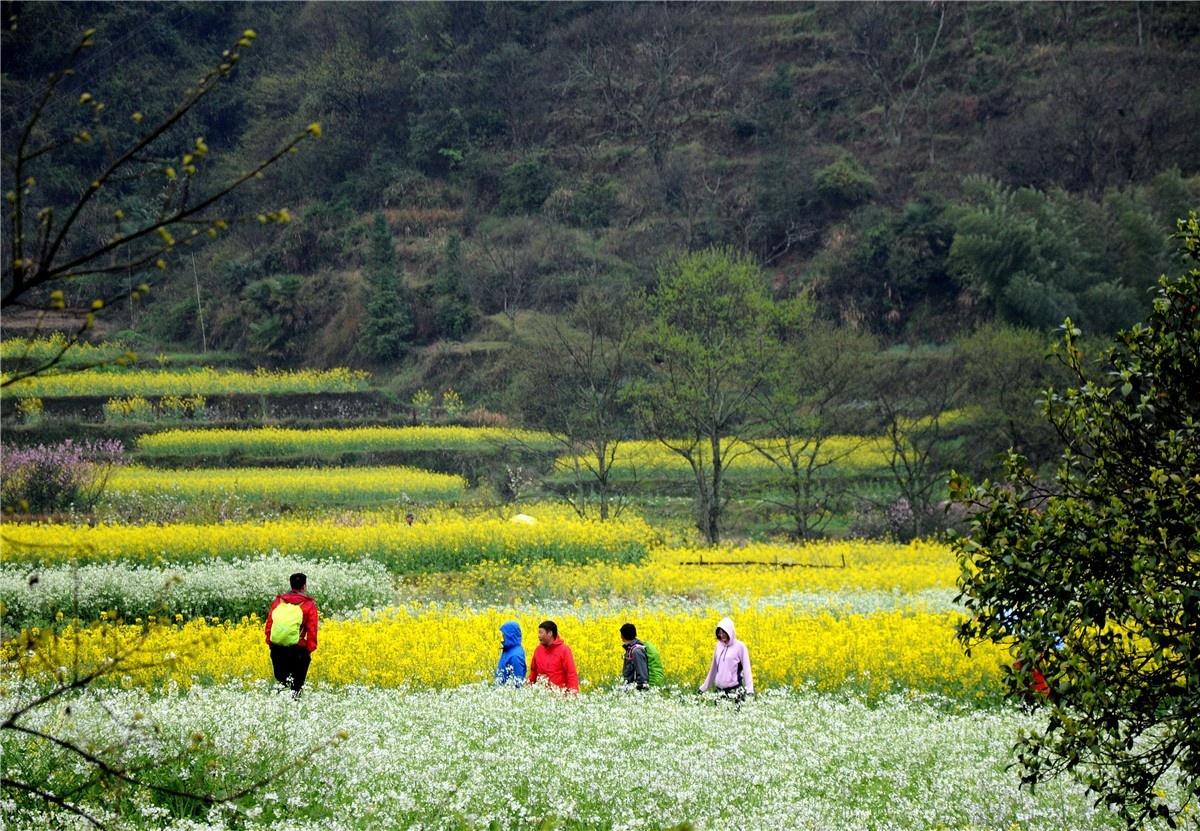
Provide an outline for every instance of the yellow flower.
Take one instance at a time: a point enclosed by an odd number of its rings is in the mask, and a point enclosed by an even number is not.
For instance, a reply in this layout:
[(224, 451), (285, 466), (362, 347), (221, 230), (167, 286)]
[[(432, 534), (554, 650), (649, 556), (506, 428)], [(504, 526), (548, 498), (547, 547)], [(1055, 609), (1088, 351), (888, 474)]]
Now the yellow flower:
[[(790, 607), (718, 608), (669, 613), (654, 608), (617, 608), (557, 613), (555, 618), (588, 687), (611, 682), (621, 674), (617, 630), (627, 619), (636, 621), (640, 635), (660, 648), (668, 683), (694, 688), (705, 677), (713, 652), (712, 626), (722, 616), (732, 611), (740, 638), (748, 645), (756, 688), (810, 685), (826, 691), (852, 686), (874, 695), (905, 688), (971, 696), (977, 690), (997, 687), (1003, 655), (996, 649), (983, 648), (966, 657), (953, 636), (959, 614), (896, 611), (840, 616), (827, 613), (800, 613)], [(314, 685), (347, 685), (453, 687), (490, 675), (497, 655), (499, 624), (513, 617), (523, 624), (528, 654), (533, 652), (537, 619), (509, 608), (413, 607), (388, 610), (365, 619), (325, 620), (320, 627), (320, 644), (309, 675)], [(135, 649), (143, 656), (179, 655), (175, 662), (153, 661), (129, 673), (135, 683), (149, 688), (173, 681), (187, 687), (198, 678), (255, 680), (269, 676), (269, 663), (259, 624), (233, 624), (197, 619), (181, 626), (91, 626), (69, 629), (57, 639), (41, 643), (41, 662), (8, 653), (33, 674), (68, 660), (77, 640), (83, 664), (97, 663), (115, 649)], [(408, 637), (416, 631), (454, 631), (454, 640)]]
[[(141, 370), (123, 373), (74, 373), (33, 378), (4, 391), (18, 397), (44, 397), (90, 395), (118, 396), (136, 394), (140, 395), (250, 393), (340, 392), (360, 391), (369, 388), (367, 373), (348, 369), (282, 371), (257, 373), (209, 368), (172, 370)], [(159, 259), (155, 264), (160, 270), (167, 267), (166, 259)], [(149, 292), (149, 286), (142, 284), (137, 290)]]

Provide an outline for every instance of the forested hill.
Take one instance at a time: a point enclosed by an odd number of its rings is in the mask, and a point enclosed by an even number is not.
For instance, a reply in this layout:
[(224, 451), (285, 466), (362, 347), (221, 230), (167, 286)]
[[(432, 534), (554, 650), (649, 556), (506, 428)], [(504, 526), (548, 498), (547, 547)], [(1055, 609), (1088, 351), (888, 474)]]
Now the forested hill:
[[(1110, 331), (1142, 314), (1155, 275), (1172, 269), (1172, 221), (1200, 202), (1200, 4), (972, 3), (739, 4), (477, 3), (438, 4), (6, 3), (3, 73), (4, 143), (10, 149), (43, 81), (88, 27), (96, 27), (95, 47), (44, 116), (51, 127), (79, 117), (73, 102), (86, 90), (120, 113), (162, 114), (246, 27), (259, 35), (229, 81), (190, 116), (183, 135), (204, 137), (223, 173), (245, 169), (311, 121), (321, 122), (323, 137), (239, 198), (242, 212), (286, 206), (297, 220), (284, 228), (249, 226), (219, 240), (157, 282), (149, 304), (112, 315), (109, 331), (131, 328), (149, 337), (199, 344), (198, 293), (209, 347), (244, 351), (260, 362), (357, 364), (385, 372), (429, 357), (499, 349), (531, 314), (561, 312), (584, 285), (653, 284), (656, 264), (670, 252), (720, 244), (750, 251), (772, 276), (778, 297), (809, 292), (823, 316), (895, 340), (941, 341), (990, 318), (1047, 329), (1069, 314), (1091, 332)], [(45, 158), (39, 186), (67, 195), (87, 185), (100, 150), (82, 148)], [(394, 242), (400, 277), (390, 275), (386, 254), (369, 269), (371, 235)]]

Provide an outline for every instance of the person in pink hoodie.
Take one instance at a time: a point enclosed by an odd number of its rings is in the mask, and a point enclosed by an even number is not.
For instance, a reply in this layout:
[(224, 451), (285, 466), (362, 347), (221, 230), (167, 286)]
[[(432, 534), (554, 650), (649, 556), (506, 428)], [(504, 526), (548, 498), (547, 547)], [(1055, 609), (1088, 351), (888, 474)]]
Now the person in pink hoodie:
[(737, 639), (733, 621), (728, 617), (724, 617), (719, 623), (715, 631), (716, 639), (713, 658), (708, 674), (698, 691), (705, 692), (712, 688), (726, 696), (742, 701), (747, 694), (754, 694), (754, 687), (749, 652), (745, 644)]

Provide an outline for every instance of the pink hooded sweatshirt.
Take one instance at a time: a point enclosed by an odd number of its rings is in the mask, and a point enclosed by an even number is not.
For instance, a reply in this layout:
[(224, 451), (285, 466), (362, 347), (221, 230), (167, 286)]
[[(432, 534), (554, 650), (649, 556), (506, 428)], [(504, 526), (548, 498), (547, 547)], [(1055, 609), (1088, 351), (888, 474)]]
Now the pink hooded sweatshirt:
[(741, 668), (741, 684), (749, 694), (754, 694), (754, 688), (749, 653), (744, 643), (737, 640), (733, 621), (728, 617), (724, 617), (717, 626), (729, 636), (728, 644), (716, 641), (713, 660), (706, 678), (700, 688), (702, 692), (714, 687), (721, 689), (736, 688), (739, 684), (739, 663)]

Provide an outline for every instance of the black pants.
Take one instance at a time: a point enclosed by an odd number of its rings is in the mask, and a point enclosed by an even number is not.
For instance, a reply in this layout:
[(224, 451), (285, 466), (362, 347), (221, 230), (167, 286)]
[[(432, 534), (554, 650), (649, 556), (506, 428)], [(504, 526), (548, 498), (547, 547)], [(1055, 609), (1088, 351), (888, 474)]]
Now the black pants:
[(275, 680), (282, 685), (289, 687), (298, 693), (303, 687), (311, 661), (311, 655), (307, 648), (299, 645), (291, 646), (283, 646), (275, 644), (270, 644), (270, 653)]

